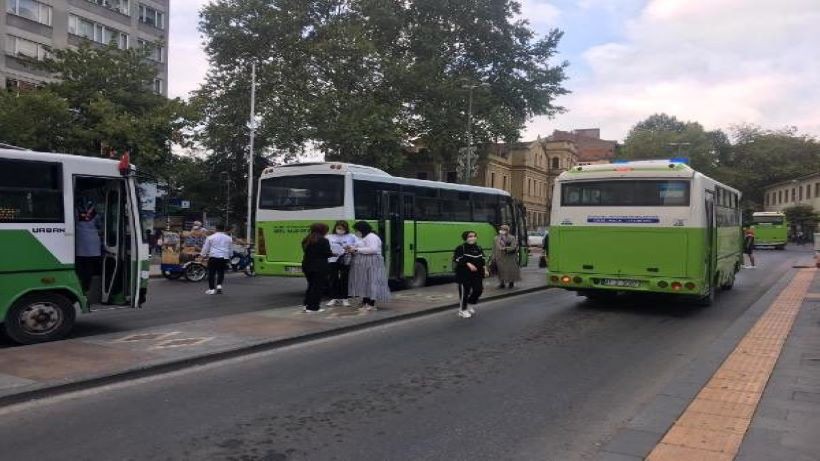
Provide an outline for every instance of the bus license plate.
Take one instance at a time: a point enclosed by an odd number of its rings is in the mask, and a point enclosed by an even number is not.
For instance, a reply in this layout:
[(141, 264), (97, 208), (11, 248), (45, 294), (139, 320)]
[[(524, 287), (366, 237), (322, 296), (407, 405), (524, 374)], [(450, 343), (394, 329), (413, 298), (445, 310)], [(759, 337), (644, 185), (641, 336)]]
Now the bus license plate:
[(288, 273), (296, 274), (300, 274), (303, 272), (302, 271), (301, 267), (297, 266), (286, 266), (285, 268), (285, 272)]
[(602, 279), (602, 285), (617, 287), (638, 288), (640, 285), (640, 281), (636, 280), (607, 279)]

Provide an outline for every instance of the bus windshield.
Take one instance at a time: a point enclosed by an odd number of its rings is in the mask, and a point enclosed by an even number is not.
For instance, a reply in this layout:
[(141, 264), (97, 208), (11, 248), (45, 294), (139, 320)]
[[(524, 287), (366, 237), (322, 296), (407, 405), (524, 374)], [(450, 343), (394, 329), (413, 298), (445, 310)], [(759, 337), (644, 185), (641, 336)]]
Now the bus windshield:
[(785, 224), (784, 223), (784, 216), (753, 216), (753, 222), (756, 224), (781, 225)]
[(589, 181), (566, 183), (562, 185), (562, 206), (605, 206), (609, 207), (648, 206), (689, 206), (690, 181), (680, 180), (603, 180), (601, 181)]
[(268, 178), (261, 181), (259, 205), (259, 209), (291, 211), (342, 207), (344, 203), (344, 176), (338, 175), (317, 175), (284, 176)]

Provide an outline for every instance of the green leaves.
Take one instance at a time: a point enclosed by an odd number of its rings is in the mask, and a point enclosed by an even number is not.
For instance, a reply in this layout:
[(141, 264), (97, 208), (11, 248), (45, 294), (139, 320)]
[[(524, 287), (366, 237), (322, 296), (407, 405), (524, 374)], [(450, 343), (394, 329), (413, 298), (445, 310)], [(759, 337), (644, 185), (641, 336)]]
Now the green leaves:
[(565, 63), (552, 63), (562, 32), (555, 30), (539, 40), (525, 22), (513, 20), (519, 2), (504, 0), (417, 0), (411, 1), (359, 0), (216, 0), (203, 9), (201, 26), (213, 67), (198, 97), (205, 109), (203, 142), (216, 151), (238, 148), (229, 136), (246, 135), (250, 59), (259, 63), (258, 107), (263, 120), (258, 139), (260, 149), (270, 155), (293, 154), (310, 141), (330, 159), (360, 162), (390, 170), (399, 168), (405, 146), (418, 142), (440, 157), (450, 155), (466, 144), (466, 116), (468, 93), (465, 84), (487, 83), (475, 90), (473, 136), (477, 143), (497, 139), (516, 140), (527, 119), (536, 115), (553, 115), (562, 109), (553, 103), (556, 97), (567, 92), (563, 87)]

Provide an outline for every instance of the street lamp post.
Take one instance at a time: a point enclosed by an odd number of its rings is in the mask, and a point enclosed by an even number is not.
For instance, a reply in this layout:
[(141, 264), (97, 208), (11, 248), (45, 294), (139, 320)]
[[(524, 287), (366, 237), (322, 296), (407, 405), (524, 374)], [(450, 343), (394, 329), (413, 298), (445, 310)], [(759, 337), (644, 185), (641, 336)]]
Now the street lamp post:
[(224, 224), (226, 229), (230, 228), (229, 220), (230, 202), (230, 189), (231, 181), (229, 173), (224, 171), (220, 173), (220, 176), (224, 176), (225, 180), (226, 190), (225, 215), (225, 219)]
[(256, 63), (252, 61), (251, 92), (249, 130), (250, 130), (249, 143), (248, 169), (247, 190), (247, 212), (246, 235), (247, 241), (249, 245), (253, 242), (252, 228), (253, 206), (253, 176), (254, 146), (255, 134), (257, 127), (257, 123), (255, 111), (256, 87)]

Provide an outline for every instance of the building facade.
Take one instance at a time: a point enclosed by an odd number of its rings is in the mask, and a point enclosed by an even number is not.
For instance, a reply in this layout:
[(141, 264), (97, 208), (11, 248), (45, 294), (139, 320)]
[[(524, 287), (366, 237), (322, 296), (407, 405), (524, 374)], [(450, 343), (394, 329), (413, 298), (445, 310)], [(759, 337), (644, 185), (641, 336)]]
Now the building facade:
[(4, 52), (0, 56), (0, 88), (15, 89), (32, 88), (49, 81), (49, 75), (26, 64), (25, 59), (45, 59), (51, 50), (78, 46), (83, 43), (100, 44), (115, 43), (119, 48), (151, 47), (151, 60), (157, 68), (157, 76), (153, 83), (154, 92), (167, 96), (168, 68), (168, 23), (169, 0), (0, 0), (0, 46)]
[[(577, 164), (578, 158), (576, 145), (569, 141), (555, 141), (540, 138), (533, 141), (510, 143), (489, 144), (482, 147), (476, 177), (472, 178), (470, 184), (505, 190), (526, 207), (529, 227), (534, 229), (548, 226), (554, 180), (560, 173)], [(434, 162), (410, 161), (411, 166), (403, 172), (407, 176), (422, 179), (442, 180), (448, 182), (457, 182), (456, 165), (441, 165)]]
[(816, 212), (820, 212), (820, 172), (818, 172), (791, 180), (778, 183), (768, 186), (764, 188), (764, 205), (765, 211), (782, 211), (787, 208), (799, 205), (805, 205), (812, 206)]
[(550, 135), (548, 139), (554, 141), (565, 141), (574, 143), (577, 149), (578, 155), (578, 164), (583, 165), (602, 163), (610, 163), (615, 156), (618, 143), (615, 141), (601, 139), (600, 128), (591, 128), (589, 129), (579, 129), (571, 131), (564, 131), (556, 130)]

